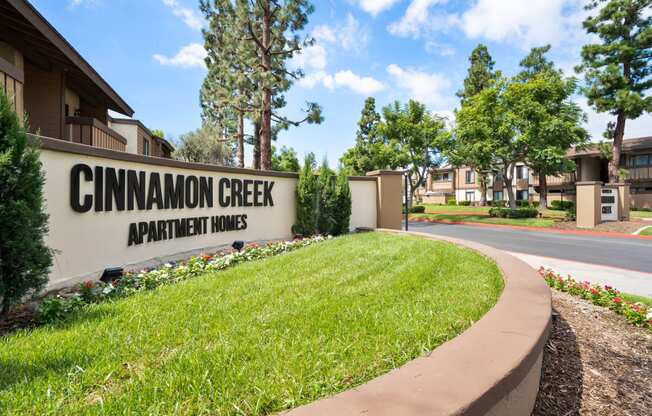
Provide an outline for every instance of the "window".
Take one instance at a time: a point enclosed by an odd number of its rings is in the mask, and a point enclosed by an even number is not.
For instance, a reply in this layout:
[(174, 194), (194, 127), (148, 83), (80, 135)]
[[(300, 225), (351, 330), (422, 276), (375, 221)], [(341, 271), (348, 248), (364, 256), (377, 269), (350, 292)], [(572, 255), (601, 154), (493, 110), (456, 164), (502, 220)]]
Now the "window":
[(494, 191), (493, 194), (493, 200), (496, 201), (502, 201), (503, 199), (503, 191)]
[(148, 139), (143, 138), (143, 155), (149, 156), (150, 154), (150, 143)]
[(519, 179), (527, 179), (528, 175), (528, 170), (526, 166), (521, 166), (523, 165), (519, 166), (516, 166), (516, 178)]
[(466, 184), (470, 184), (475, 183), (475, 172), (471, 170), (467, 170), (465, 173), (465, 178)]
[(475, 201), (475, 192), (471, 191), (472, 192), (466, 192), (465, 195), (465, 200), (468, 201)]
[(516, 194), (516, 199), (520, 201), (524, 201), (528, 200), (528, 191), (526, 190), (518, 190)]
[(450, 180), (450, 173), (446, 172), (446, 173), (437, 174), (435, 177), (435, 181), (440, 182), (449, 182)]
[(632, 156), (632, 166), (646, 166), (650, 164), (650, 155), (635, 155), (637, 156)]

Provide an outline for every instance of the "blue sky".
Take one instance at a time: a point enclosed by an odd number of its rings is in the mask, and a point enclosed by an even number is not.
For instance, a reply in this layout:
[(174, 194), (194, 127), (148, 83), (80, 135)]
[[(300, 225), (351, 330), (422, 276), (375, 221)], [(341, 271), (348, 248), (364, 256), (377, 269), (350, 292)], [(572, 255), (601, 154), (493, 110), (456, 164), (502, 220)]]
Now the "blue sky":
[[(286, 145), (294, 147), (300, 155), (313, 151), (320, 157), (327, 155), (332, 166), (354, 141), (357, 121), (365, 98), (370, 95), (376, 97), (379, 108), (396, 99), (404, 101), (412, 97), (426, 103), (430, 110), (450, 117), (458, 102), (454, 94), (461, 86), (466, 73), (469, 52), (481, 41), (488, 46), (498, 68), (510, 76), (517, 71), (518, 63), (530, 47), (550, 43), (553, 47), (551, 56), (559, 66), (569, 72), (579, 61), (579, 47), (589, 39), (580, 26), (587, 12), (583, 10), (584, 0), (318, 0), (305, 33), (316, 38), (316, 44), (294, 59), (293, 64), (303, 68), (307, 76), (288, 91), (285, 115), (298, 117), (306, 101), (316, 101), (323, 106), (325, 121), (320, 125), (304, 126), (282, 133), (277, 146)], [(201, 122), (198, 92), (205, 73), (201, 31), (204, 22), (195, 0), (31, 0), (36, 7), (96, 69), (136, 111), (134, 116), (151, 128), (159, 128), (172, 138), (199, 127)], [(583, 98), (578, 96), (577, 101), (588, 113), (587, 129), (598, 140), (611, 116), (590, 111)], [(626, 137), (652, 135), (652, 116), (647, 115), (627, 124)], [(251, 161), (248, 149), (247, 164)]]

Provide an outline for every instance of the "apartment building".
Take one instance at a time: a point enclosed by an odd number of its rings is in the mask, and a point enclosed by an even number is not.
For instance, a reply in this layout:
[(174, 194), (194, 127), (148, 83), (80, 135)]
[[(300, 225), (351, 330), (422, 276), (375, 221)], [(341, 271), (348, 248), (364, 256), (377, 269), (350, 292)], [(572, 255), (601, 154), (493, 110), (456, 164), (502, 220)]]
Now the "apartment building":
[[(445, 204), (450, 200), (479, 202), (481, 196), (476, 172), (465, 166), (459, 167), (446, 166), (432, 170), (428, 176), (425, 187), (418, 194), (424, 202)], [(652, 136), (624, 140), (622, 149), (621, 166), (628, 173), (626, 181), (630, 186), (632, 208), (652, 208)], [(602, 157), (597, 145), (592, 145), (582, 149), (571, 149), (566, 157), (575, 161), (576, 171), (557, 176), (547, 176), (548, 200), (575, 200), (575, 183), (581, 181), (608, 181), (608, 161)], [(518, 163), (515, 169), (515, 178), (512, 185), (516, 200), (538, 201), (540, 185), (538, 175), (522, 163)], [(487, 200), (507, 200), (507, 192), (500, 174), (489, 178), (487, 193)]]
[[(6, 93), (20, 117), (27, 116), (30, 133), (42, 136), (118, 151), (161, 157), (170, 157), (172, 146), (162, 138), (155, 137), (138, 120), (120, 119), (114, 123), (109, 115), (109, 110), (132, 118), (134, 111), (43, 16), (27, 0), (0, 0), (0, 89)], [(128, 130), (117, 127), (131, 122), (139, 126), (142, 134), (129, 134)]]

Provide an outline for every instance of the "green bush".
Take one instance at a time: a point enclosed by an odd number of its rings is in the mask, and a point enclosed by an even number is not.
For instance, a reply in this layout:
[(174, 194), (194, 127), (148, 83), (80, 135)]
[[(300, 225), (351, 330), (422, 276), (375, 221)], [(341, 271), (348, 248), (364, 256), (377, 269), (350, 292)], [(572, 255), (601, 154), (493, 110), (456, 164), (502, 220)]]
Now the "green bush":
[(514, 209), (506, 208), (494, 207), (489, 210), (489, 214), (491, 217), (506, 218), (535, 218), (538, 214), (538, 210), (535, 208), (520, 208)]
[(336, 191), (336, 177), (334, 172), (328, 166), (327, 160), (325, 158), (320, 169), (319, 168), (318, 183), (319, 204), (318, 215), (318, 230), (320, 234), (328, 235), (332, 234), (335, 227)]
[(566, 211), (574, 208), (575, 206), (574, 202), (570, 201), (552, 200), (549, 204), (549, 209), (554, 210), (561, 210)]
[(472, 201), (461, 201), (456, 205), (463, 206), (470, 206)]
[(43, 205), (43, 191), (44, 177), (41, 167), (38, 145), (28, 138), (26, 130), (0, 87), (0, 277), (0, 297), (1, 301), (0, 316), (7, 314), (11, 306), (19, 302), (25, 295), (40, 290), (46, 283), (49, 269), (52, 263), (52, 253), (45, 244), (44, 237), (48, 230), (48, 218)]
[(514, 202), (516, 202), (516, 206), (522, 208), (529, 207), (530, 205), (529, 201), (525, 200), (518, 200)]
[(447, 201), (447, 205), (457, 205), (457, 203), (456, 199), (452, 198), (454, 199), (450, 199)]
[(292, 232), (297, 235), (309, 236), (314, 234), (318, 231), (319, 211), (319, 186), (318, 179), (313, 171), (315, 167), (315, 159), (313, 154), (309, 153), (305, 158), (303, 166), (298, 179), (296, 190), (296, 222), (292, 228)]
[(336, 179), (336, 186), (335, 209), (334, 216), (335, 222), (333, 232), (334, 235), (348, 234), (350, 226), (350, 219), (352, 211), (352, 204), (351, 193), (347, 175), (343, 169), (340, 169)]
[(426, 207), (422, 205), (415, 205), (409, 209), (409, 213), (425, 213), (425, 209)]
[(505, 207), (507, 203), (506, 201), (502, 200), (493, 200), (488, 202), (491, 207)]

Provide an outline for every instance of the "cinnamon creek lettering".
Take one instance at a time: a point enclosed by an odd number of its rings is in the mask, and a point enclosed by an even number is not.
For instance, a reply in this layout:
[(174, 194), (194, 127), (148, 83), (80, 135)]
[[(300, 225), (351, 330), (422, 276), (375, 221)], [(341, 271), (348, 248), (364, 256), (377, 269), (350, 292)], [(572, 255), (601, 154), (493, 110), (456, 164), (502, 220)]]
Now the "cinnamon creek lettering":
[[(193, 208), (232, 207), (266, 207), (274, 205), (272, 194), (275, 181), (232, 178), (188, 175), (140, 171), (99, 166), (92, 168), (85, 164), (77, 164), (72, 167), (70, 175), (70, 205), (75, 212), (84, 213), (91, 211), (98, 212), (148, 210), (156, 209), (161, 210)], [(136, 222), (129, 224), (128, 246), (137, 245), (147, 242), (160, 241), (212, 233), (242, 230), (247, 229), (247, 214), (225, 215), (203, 216)], [(94, 191), (82, 194), (81, 187), (82, 182), (92, 182)]]

